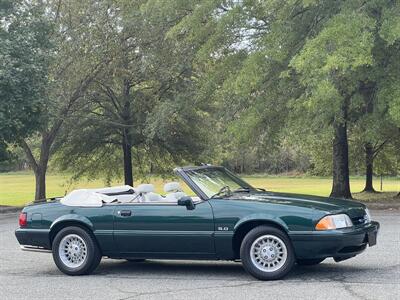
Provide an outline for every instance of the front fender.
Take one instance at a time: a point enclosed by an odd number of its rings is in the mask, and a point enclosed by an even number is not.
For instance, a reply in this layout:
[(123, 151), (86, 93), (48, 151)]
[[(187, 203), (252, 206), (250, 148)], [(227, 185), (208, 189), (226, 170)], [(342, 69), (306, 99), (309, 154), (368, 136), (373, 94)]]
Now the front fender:
[(278, 226), (283, 228), (286, 232), (289, 232), (289, 229), (286, 223), (280, 218), (271, 214), (265, 213), (256, 213), (254, 214), (248, 215), (240, 219), (234, 226), (234, 232), (242, 225), (248, 222), (256, 221), (261, 222), (267, 222), (272, 223)]

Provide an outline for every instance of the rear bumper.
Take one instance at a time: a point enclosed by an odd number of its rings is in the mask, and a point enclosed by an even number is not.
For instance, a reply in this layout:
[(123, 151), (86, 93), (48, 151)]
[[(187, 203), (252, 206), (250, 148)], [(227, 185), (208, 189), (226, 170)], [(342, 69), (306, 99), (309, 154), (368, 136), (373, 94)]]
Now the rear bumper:
[(367, 248), (368, 244), (371, 246), (375, 245), (378, 232), (380, 227), (379, 223), (374, 221), (370, 223), (359, 227), (339, 230), (325, 231), (302, 232), (289, 234), (293, 244), (296, 256), (299, 259), (308, 259), (333, 257), (339, 260), (349, 258), (361, 253)]
[(48, 249), (45, 249), (41, 247), (35, 246), (25, 245), (21, 245), (20, 247), (22, 251), (38, 252), (43, 253), (51, 253), (52, 251)]
[(49, 235), (49, 229), (34, 229), (20, 228), (15, 231), (15, 235), (17, 239), (21, 246), (21, 250), (33, 251), (41, 249), (44, 250), (51, 250)]

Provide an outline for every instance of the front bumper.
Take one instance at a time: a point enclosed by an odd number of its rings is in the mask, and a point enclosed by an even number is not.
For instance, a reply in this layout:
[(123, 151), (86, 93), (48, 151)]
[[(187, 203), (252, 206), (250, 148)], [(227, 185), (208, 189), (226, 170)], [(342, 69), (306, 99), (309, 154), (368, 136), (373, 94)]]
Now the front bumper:
[(356, 227), (338, 230), (304, 232), (293, 232), (289, 234), (292, 241), (296, 256), (299, 259), (308, 259), (334, 257), (337, 260), (341, 260), (352, 257), (364, 251), (368, 245), (372, 246), (376, 244), (377, 235), (380, 227), (379, 223), (372, 221), (371, 223)]
[[(50, 250), (51, 248), (49, 234), (49, 229), (36, 229), (20, 228), (15, 231), (15, 235), (17, 239), (21, 246), (21, 249), (29, 251), (36, 251), (33, 249)], [(45, 251), (40, 251), (43, 252)]]

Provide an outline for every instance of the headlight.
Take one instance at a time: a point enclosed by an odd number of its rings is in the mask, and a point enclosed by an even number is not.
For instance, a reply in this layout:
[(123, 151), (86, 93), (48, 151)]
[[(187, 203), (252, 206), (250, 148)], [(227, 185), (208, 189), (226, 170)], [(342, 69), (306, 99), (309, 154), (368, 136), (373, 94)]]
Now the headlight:
[(338, 214), (336, 215), (330, 215), (326, 216), (319, 221), (316, 226), (316, 230), (328, 230), (344, 228), (353, 226), (353, 224), (351, 220), (348, 215), (344, 214)]
[(370, 223), (372, 219), (371, 216), (370, 212), (367, 207), (365, 210), (366, 215), (365, 218), (365, 223)]

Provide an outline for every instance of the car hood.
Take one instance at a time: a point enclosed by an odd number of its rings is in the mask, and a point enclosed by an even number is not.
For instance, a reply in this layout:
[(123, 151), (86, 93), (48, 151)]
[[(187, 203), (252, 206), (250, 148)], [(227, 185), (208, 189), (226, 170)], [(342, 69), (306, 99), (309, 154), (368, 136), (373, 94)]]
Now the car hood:
[(335, 198), (329, 197), (324, 197), (308, 195), (284, 193), (268, 192), (251, 192), (249, 193), (236, 193), (231, 197), (239, 200), (243, 200), (263, 202), (274, 204), (279, 204), (314, 209), (322, 211), (329, 213), (336, 213), (346, 211), (346, 212), (354, 210), (365, 210), (365, 205), (361, 203), (354, 201)]

